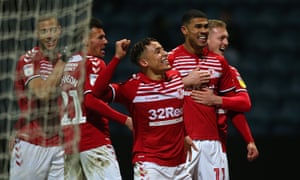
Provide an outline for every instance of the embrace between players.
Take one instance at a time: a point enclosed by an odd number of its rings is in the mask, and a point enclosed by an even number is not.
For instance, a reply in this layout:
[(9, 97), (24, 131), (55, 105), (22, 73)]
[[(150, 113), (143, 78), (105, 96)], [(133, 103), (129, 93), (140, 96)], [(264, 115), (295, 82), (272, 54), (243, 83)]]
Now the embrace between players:
[[(20, 58), (17, 67), (15, 84), (18, 97), (18, 101), (22, 115), (16, 125), (16, 138), (13, 147), (10, 170), (10, 178), (43, 179), (122, 179), (115, 151), (110, 140), (109, 120), (114, 120), (127, 126), (133, 132), (133, 142), (132, 161), (135, 180), (144, 179), (224, 179), (229, 180), (228, 165), (226, 154), (227, 118), (235, 119), (236, 125), (248, 144), (248, 157), (251, 161), (259, 155), (243, 112), (249, 111), (251, 106), (250, 99), (238, 72), (229, 66), (223, 55), (217, 52), (220, 48), (212, 49), (209, 43), (213, 40), (213, 27), (209, 28), (209, 21), (205, 14), (198, 10), (193, 9), (186, 12), (182, 18), (181, 31), (185, 38), (185, 42), (169, 52), (165, 51), (157, 39), (148, 37), (136, 42), (130, 49), (130, 60), (139, 67), (139, 72), (131, 76), (127, 81), (112, 83), (111, 79), (121, 59), (125, 57), (130, 46), (130, 40), (126, 39), (119, 40), (115, 44), (115, 55), (107, 66), (104, 61), (105, 49), (108, 41), (101, 21), (95, 18), (90, 20), (88, 37), (84, 39), (84, 49), (68, 58), (56, 51), (61, 29), (56, 17), (49, 17), (41, 19), (38, 24), (39, 47), (35, 47)], [(122, 104), (127, 108), (129, 116), (119, 112), (109, 107), (108, 102), (117, 102)], [(223, 44), (223, 51), (228, 46), (228, 42)], [(226, 26), (222, 29), (227, 32)]]

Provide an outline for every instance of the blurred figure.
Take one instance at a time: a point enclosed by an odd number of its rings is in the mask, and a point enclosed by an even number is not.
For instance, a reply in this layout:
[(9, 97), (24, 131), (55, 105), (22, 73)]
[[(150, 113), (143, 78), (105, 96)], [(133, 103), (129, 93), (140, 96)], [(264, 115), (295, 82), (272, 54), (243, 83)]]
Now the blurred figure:
[(67, 57), (59, 53), (57, 47), (61, 33), (61, 26), (55, 16), (43, 16), (39, 18), (36, 28), (37, 36), (40, 45), (25, 53), (19, 60), (16, 67), (15, 86), (15, 90), (18, 100), (18, 104), (22, 115), (15, 125), (16, 130), (15, 141), (13, 148), (10, 167), (10, 179), (31, 179), (42, 180), (46, 179), (51, 180), (64, 180), (64, 151), (61, 145), (59, 108), (58, 98), (60, 95), (59, 81), (60, 82)]

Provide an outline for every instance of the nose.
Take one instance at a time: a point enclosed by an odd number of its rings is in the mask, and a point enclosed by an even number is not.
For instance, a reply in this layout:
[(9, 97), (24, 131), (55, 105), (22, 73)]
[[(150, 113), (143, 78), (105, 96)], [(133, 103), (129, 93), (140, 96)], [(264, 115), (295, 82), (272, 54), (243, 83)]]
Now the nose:
[(223, 42), (227, 47), (229, 43), (229, 41), (226, 37)]

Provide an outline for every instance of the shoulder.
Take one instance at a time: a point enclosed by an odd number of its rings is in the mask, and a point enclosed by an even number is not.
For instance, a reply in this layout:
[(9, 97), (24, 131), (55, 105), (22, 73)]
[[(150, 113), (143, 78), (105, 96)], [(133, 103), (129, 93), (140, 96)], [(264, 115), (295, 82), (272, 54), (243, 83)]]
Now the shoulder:
[(170, 70), (166, 72), (166, 74), (169, 80), (170, 79), (181, 78), (181, 75), (179, 71), (175, 70)]
[(174, 48), (170, 51), (168, 52), (169, 56), (175, 55), (179, 53), (182, 53), (184, 49), (182, 44)]
[(92, 56), (86, 56), (86, 60), (88, 64), (89, 65), (95, 67), (105, 67), (106, 65), (105, 61), (102, 59), (98, 57)]
[(36, 60), (36, 59), (40, 59), (37, 57), (42, 57), (42, 54), (39, 47), (35, 47), (31, 49), (26, 52), (21, 56), (20, 60), (25, 62), (26, 63), (30, 63)]
[(72, 62), (71, 63), (82, 61), (84, 59), (82, 55), (79, 53), (78, 53), (74, 54), (74, 55), (70, 57), (68, 62)]

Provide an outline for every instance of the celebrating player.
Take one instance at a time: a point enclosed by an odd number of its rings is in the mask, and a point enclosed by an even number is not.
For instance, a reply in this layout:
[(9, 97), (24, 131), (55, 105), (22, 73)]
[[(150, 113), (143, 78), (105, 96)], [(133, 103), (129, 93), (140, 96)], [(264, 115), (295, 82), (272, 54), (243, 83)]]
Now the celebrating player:
[(158, 179), (162, 180), (177, 179), (191, 179), (190, 174), (185, 170), (184, 163), (186, 158), (185, 143), (189, 153), (193, 145), (191, 140), (186, 133), (183, 121), (183, 105), (184, 87), (181, 77), (177, 71), (169, 71), (171, 67), (168, 62), (167, 57), (167, 53), (156, 39), (150, 38), (146, 38), (137, 42), (131, 49), (131, 58), (132, 62), (140, 67), (140, 72), (133, 75), (128, 81), (121, 83), (108, 84), (120, 60), (117, 56), (109, 64), (106, 70), (101, 73), (102, 80), (97, 79), (94, 87), (93, 94), (98, 97), (108, 100), (112, 100), (124, 104), (127, 108), (133, 121), (133, 129), (134, 141), (133, 150), (134, 180), (151, 179)]
[[(109, 125), (108, 119), (115, 120), (122, 124), (126, 124), (132, 130), (132, 125), (131, 118), (114, 110), (107, 104), (101, 100), (96, 98), (91, 94), (93, 86), (97, 78), (100, 78), (99, 73), (105, 69), (106, 65), (103, 59), (105, 52), (105, 47), (108, 42), (105, 35), (102, 22), (98, 19), (92, 18), (90, 22), (88, 37), (85, 43), (87, 55), (85, 56), (84, 51), (73, 56), (66, 65), (61, 84), (63, 91), (62, 95), (65, 106), (62, 113), (62, 124), (64, 128), (66, 146), (65, 179), (95, 179), (99, 180), (103, 179), (118, 180), (122, 179), (116, 155), (110, 139)], [(129, 45), (130, 41), (124, 39), (117, 42), (115, 56), (122, 59), (126, 54), (126, 49), (122, 48)], [(79, 148), (77, 144), (79, 142)]]
[(188, 133), (199, 150), (199, 151), (192, 151), (192, 161), (188, 163), (188, 170), (192, 175), (194, 180), (201, 179), (224, 179), (228, 180), (228, 176), (224, 172), (227, 165), (224, 160), (222, 152), (222, 148), (218, 131), (217, 117), (215, 107), (201, 104), (196, 102), (190, 97), (193, 90), (212, 89), (215, 94), (223, 93), (226, 96), (233, 96), (235, 87), (232, 80), (232, 76), (230, 68), (224, 57), (209, 51), (207, 48), (208, 28), (208, 19), (205, 13), (195, 9), (191, 9), (184, 14), (182, 18), (182, 22), (181, 31), (185, 38), (184, 43), (173, 49), (169, 54), (170, 63), (173, 69), (179, 70), (184, 80), (188, 77), (195, 71), (201, 72), (209, 74), (209, 79), (205, 76), (199, 76), (199, 79), (204, 79), (201, 84), (187, 88), (185, 88), (184, 109), (184, 120)]
[[(218, 111), (220, 113), (219, 117), (220, 133), (224, 147), (226, 153), (226, 146), (225, 148), (226, 143), (227, 129), (227, 119), (230, 118), (233, 124), (241, 134), (247, 144), (247, 151), (248, 149), (247, 160), (251, 161), (257, 158), (259, 154), (252, 135), (244, 113), (240, 112), (227, 112), (222, 109)], [(208, 46), (210, 50), (218, 54), (223, 55), (225, 51), (229, 44), (228, 40), (229, 36), (228, 32), (226, 28), (226, 22), (219, 20), (212, 19), (214, 20), (209, 20), (209, 29)], [(246, 85), (237, 69), (231, 66), (237, 80), (236, 87), (236, 91), (239, 96), (249, 100), (250, 103), (250, 98), (247, 92)], [(236, 102), (237, 102), (236, 98), (230, 98)], [(220, 99), (220, 97), (214, 95), (215, 98)], [(216, 106), (220, 104), (215, 103)], [(243, 105), (239, 103), (238, 104)], [(210, 96), (205, 96), (208, 97)], [(226, 112), (224, 113), (221, 112)]]

